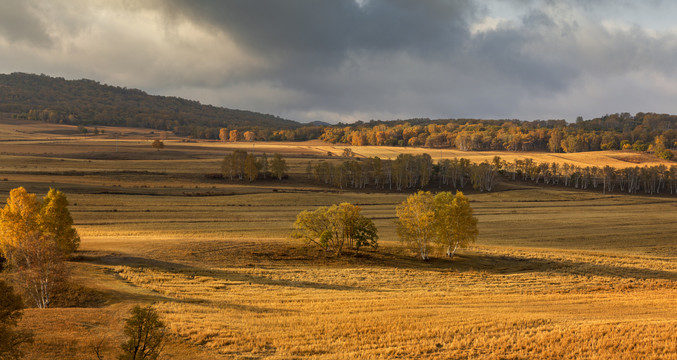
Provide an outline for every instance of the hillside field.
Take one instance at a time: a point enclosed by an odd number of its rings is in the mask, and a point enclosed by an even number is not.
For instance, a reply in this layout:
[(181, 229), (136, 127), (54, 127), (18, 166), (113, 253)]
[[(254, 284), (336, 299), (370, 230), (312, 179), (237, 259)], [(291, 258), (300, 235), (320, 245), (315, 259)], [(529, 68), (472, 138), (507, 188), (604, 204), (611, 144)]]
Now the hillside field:
[[(453, 358), (520, 359), (528, 358), (677, 359), (677, 197), (611, 194), (507, 182), (494, 193), (467, 192), (479, 221), (479, 241), (450, 261), (440, 253), (424, 263), (400, 244), (395, 233), (395, 208), (409, 193), (353, 192), (319, 186), (306, 179), (305, 166), (311, 160), (337, 158), (346, 146), (318, 143), (242, 143), (192, 142), (148, 130), (108, 128), (102, 136), (83, 136), (72, 126), (2, 120), (0, 127), (0, 201), (18, 185), (43, 196), (51, 186), (66, 192), (82, 245), (70, 263), (74, 295), (59, 298), (60, 306), (48, 310), (26, 309), (20, 326), (37, 334), (26, 358), (94, 358), (94, 345), (102, 342), (108, 360), (117, 357), (125, 317), (135, 304), (153, 304), (169, 327), (170, 339), (163, 357), (175, 359), (320, 359)], [(326, 259), (314, 248), (288, 237), (297, 212), (346, 201), (359, 204), (379, 228), (380, 248), (360, 255)], [(508, 160), (530, 157), (539, 162), (567, 162), (582, 165), (640, 166), (660, 163), (654, 157), (621, 151), (566, 154), (487, 152), (467, 152), (418, 148), (350, 147), (359, 156), (393, 158), (400, 152), (429, 153), (434, 159), (460, 157), (482, 162), (496, 155)], [(290, 178), (282, 181), (231, 182), (204, 176), (219, 171), (224, 154), (236, 148), (262, 153), (280, 152), (290, 164)], [(151, 139), (166, 136), (164, 150), (150, 148)]]

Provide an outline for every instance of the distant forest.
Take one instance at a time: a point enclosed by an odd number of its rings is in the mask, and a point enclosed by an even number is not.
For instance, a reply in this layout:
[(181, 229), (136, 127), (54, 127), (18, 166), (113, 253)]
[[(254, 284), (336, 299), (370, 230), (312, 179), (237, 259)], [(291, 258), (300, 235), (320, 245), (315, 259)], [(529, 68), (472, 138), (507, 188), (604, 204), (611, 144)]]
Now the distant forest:
[(174, 97), (152, 96), (142, 91), (105, 85), (91, 80), (68, 80), (41, 75), (15, 73), (8, 75), (0, 75), (0, 112), (25, 119), (85, 126), (118, 126), (143, 127), (174, 132), (178, 136), (227, 141), (299, 141), (318, 139), (328, 142), (361, 146), (369, 145), (414, 146), (433, 148), (455, 148), (467, 151), (498, 150), (521, 151), (574, 152), (623, 149), (651, 152), (662, 158), (670, 159), (675, 155), (670, 149), (677, 149), (677, 115), (649, 113), (616, 113), (588, 120), (579, 117), (574, 124), (561, 120), (546, 120), (526, 121), (518, 120), (444, 119), (432, 120), (427, 118), (406, 120), (357, 122), (352, 124), (303, 124), (271, 115), (204, 105), (197, 102)]

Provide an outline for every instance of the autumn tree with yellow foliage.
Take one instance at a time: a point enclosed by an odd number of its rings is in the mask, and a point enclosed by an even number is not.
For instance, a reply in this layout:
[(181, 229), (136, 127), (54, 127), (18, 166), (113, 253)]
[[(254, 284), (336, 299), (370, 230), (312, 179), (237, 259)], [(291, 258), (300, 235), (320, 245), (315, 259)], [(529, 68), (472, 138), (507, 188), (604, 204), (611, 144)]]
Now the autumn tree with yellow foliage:
[(10, 196), (6, 201), (6, 205), (0, 212), (0, 254), (11, 262), (14, 250), (21, 245), (24, 240), (33, 233), (39, 231), (39, 223), (38, 216), (40, 211), (41, 205), (35, 194), (30, 194), (23, 187), (19, 187), (10, 191)]
[(433, 225), (435, 221), (435, 213), (434, 198), (430, 192), (418, 191), (417, 193), (409, 196), (404, 202), (397, 206), (396, 210), (397, 218), (397, 232), (401, 240), (420, 253), (421, 258), (425, 261), (429, 260), (430, 244), (433, 240), (436, 234), (435, 229)]
[(401, 240), (420, 253), (421, 259), (428, 261), (432, 241), (446, 249), (447, 256), (453, 257), (459, 246), (464, 247), (476, 240), (478, 234), (477, 225), (477, 220), (472, 214), (472, 209), (467, 198), (460, 191), (453, 195), (449, 192), (441, 192), (434, 196), (429, 192), (420, 191), (415, 194), (411, 195), (396, 208), (397, 220), (397, 232)]
[(40, 228), (42, 232), (51, 236), (55, 241), (59, 249), (65, 254), (73, 253), (79, 247), (80, 241), (79, 235), (73, 227), (73, 220), (68, 209), (68, 201), (64, 193), (55, 189), (50, 189), (48, 193), (44, 198), (38, 219)]
[(40, 308), (48, 308), (53, 293), (65, 279), (66, 275), (65, 258), (79, 247), (80, 239), (76, 231), (73, 227), (73, 220), (67, 207), (68, 201), (63, 193), (52, 188), (41, 202), (36, 195), (27, 192), (25, 188), (21, 187), (11, 190), (5, 206), (0, 212), (0, 254), (8, 260), (10, 266), (16, 273), (17, 282), (23, 287), (25, 293), (34, 301), (36, 306)]
[(477, 222), (477, 218), (473, 216), (473, 212), (468, 199), (463, 193), (459, 191), (453, 196), (451, 192), (440, 192), (434, 197), (435, 219), (434, 227), (436, 231), (436, 242), (441, 246), (446, 248), (446, 254), (452, 259), (456, 251), (459, 247), (465, 247), (476, 240), (478, 235)]

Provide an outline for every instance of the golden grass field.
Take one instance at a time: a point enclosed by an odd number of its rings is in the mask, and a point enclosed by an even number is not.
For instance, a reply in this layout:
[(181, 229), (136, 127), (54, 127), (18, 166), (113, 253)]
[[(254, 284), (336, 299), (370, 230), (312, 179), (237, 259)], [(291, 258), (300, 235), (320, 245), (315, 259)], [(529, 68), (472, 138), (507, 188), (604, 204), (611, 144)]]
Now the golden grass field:
[[(677, 197), (614, 195), (510, 183), (493, 193), (467, 193), (479, 220), (480, 234), (477, 243), (450, 261), (439, 254), (426, 264), (401, 246), (395, 234), (395, 208), (408, 194), (339, 191), (303, 181), (306, 162), (342, 153), (344, 147), (319, 143), (253, 143), (185, 142), (169, 137), (162, 151), (151, 149), (149, 140), (158, 135), (139, 129), (106, 129), (106, 135), (82, 137), (70, 126), (8, 122), (0, 125), (0, 199), (18, 185), (44, 196), (49, 187), (57, 187), (69, 195), (70, 208), (82, 240), (81, 250), (69, 265), (80, 296), (61, 300), (66, 307), (26, 310), (21, 326), (35, 331), (35, 342), (28, 352), (28, 359), (61, 358), (94, 359), (93, 345), (102, 341), (108, 358), (115, 358), (128, 310), (136, 304), (153, 304), (168, 325), (170, 336), (165, 359), (339, 359), (442, 358), (525, 359), (538, 358), (677, 359)], [(325, 260), (316, 250), (288, 237), (297, 212), (344, 201), (359, 204), (379, 228), (381, 249), (360, 255)], [(350, 147), (360, 156), (396, 157), (398, 151), (429, 152), (434, 158), (459, 156), (481, 161), (499, 155), (507, 160), (529, 157), (539, 161), (563, 161), (585, 165), (640, 166), (658, 163), (654, 158), (625, 152), (604, 152), (569, 154), (459, 152), (450, 150)], [(218, 172), (222, 155), (236, 147), (257, 152), (282, 152), (291, 164), (291, 180), (250, 183), (206, 179), (205, 174)]]

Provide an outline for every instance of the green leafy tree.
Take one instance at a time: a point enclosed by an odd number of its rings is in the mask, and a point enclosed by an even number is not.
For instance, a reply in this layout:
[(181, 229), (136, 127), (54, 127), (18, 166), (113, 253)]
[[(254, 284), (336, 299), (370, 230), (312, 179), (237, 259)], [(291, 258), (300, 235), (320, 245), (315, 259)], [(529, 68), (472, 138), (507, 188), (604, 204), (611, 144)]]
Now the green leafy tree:
[(397, 218), (397, 232), (401, 240), (420, 253), (421, 258), (426, 261), (429, 260), (430, 243), (434, 239), (436, 234), (435, 223), (435, 214), (434, 199), (430, 192), (419, 191), (415, 194), (409, 196), (404, 202), (397, 206), (396, 210)]
[(447, 256), (452, 258), (459, 247), (465, 247), (476, 240), (478, 235), (477, 222), (477, 218), (473, 216), (473, 212), (468, 199), (463, 193), (459, 191), (454, 195), (449, 192), (440, 192), (434, 198), (434, 202), (435, 216), (434, 225), (436, 232), (436, 242), (445, 248)]
[(342, 203), (332, 208), (331, 213), (339, 219), (338, 226), (340, 227), (339, 236), (342, 236), (349, 247), (359, 251), (360, 247), (369, 246), (373, 248), (378, 248), (377, 242), (378, 238), (377, 229), (372, 220), (362, 215), (360, 207), (349, 203)]
[(137, 305), (131, 311), (132, 316), (127, 320), (124, 329), (124, 333), (127, 337), (127, 341), (121, 344), (122, 354), (117, 358), (120, 360), (139, 360), (143, 359), (154, 360), (160, 356), (165, 344), (165, 325), (159, 318), (158, 314), (151, 306), (141, 307)]
[(368, 246), (376, 248), (378, 238), (377, 229), (372, 220), (362, 215), (360, 207), (347, 203), (327, 207), (321, 207), (313, 211), (305, 210), (299, 213), (293, 227), (292, 237), (303, 239), (321, 248), (327, 255), (332, 254), (339, 257), (346, 245), (358, 251), (361, 247)]
[(0, 359), (19, 359), (23, 356), (22, 345), (32, 342), (32, 335), (30, 332), (17, 330), (15, 328), (19, 319), (22, 315), (22, 311), (24, 306), (20, 296), (14, 293), (14, 289), (0, 279)]
[(670, 150), (666, 149), (656, 153), (656, 156), (665, 160), (672, 160), (674, 157), (674, 153)]
[(315, 244), (323, 250), (327, 255), (331, 250), (332, 246), (336, 246), (332, 242), (332, 227), (329, 215), (328, 214), (328, 207), (321, 207), (312, 211), (304, 210), (299, 213), (293, 226), (292, 237), (302, 239), (309, 243)]
[(632, 148), (635, 151), (640, 152), (644, 152), (648, 150), (649, 146), (649, 144), (645, 143), (640, 140), (638, 140), (633, 143)]

